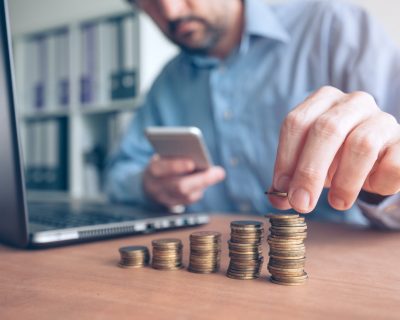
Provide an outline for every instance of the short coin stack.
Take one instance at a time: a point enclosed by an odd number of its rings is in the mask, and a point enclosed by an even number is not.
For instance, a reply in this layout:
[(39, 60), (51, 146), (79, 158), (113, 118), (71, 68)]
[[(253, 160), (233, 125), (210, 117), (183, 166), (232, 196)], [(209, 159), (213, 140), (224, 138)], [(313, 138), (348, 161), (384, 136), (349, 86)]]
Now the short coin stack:
[(284, 285), (299, 285), (304, 284), (308, 276), (304, 270), (305, 262), (305, 248), (304, 241), (307, 235), (307, 226), (305, 220), (297, 214), (272, 214), (267, 216), (271, 222), (270, 234), (268, 238), (268, 242), (270, 247), (268, 269), (271, 274), (270, 280), (274, 283)]
[(119, 254), (120, 252), (121, 259), (118, 265), (122, 268), (139, 268), (148, 265), (150, 258), (150, 256), (148, 248), (144, 246), (128, 246), (124, 247), (119, 248)]
[(165, 270), (177, 270), (183, 268), (182, 259), (182, 250), (183, 246), (181, 240), (177, 239), (160, 239), (152, 241), (153, 251), (152, 266), (154, 269)]
[(254, 221), (233, 221), (231, 224), (231, 238), (228, 242), (229, 248), (230, 263), (227, 272), (227, 276), (231, 278), (244, 280), (249, 279), (254, 279), (260, 276), (263, 261), (262, 252), (262, 244), (264, 229), (262, 222)]
[(221, 246), (221, 233), (217, 232), (209, 231), (198, 231), (200, 232), (195, 232), (190, 235), (190, 256), (189, 271), (196, 273), (203, 273), (201, 274), (209, 273), (218, 272), (220, 264)]

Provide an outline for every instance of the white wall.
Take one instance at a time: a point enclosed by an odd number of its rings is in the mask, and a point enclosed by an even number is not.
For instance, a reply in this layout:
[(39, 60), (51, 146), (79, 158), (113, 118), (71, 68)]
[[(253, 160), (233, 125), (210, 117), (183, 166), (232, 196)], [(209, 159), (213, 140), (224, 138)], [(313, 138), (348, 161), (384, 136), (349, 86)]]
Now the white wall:
[(128, 6), (126, 2), (122, 0), (8, 0), (11, 18), (12, 28), (12, 34), (18, 34), (38, 30), (71, 22), (88, 17), (94, 17), (100, 15), (126, 10)]
[[(347, 0), (347, 1), (358, 5), (363, 7), (371, 14), (377, 18), (387, 31), (397, 42), (400, 46), (400, 21), (399, 17), (400, 9), (400, 0)], [(291, 0), (271, 0), (267, 0), (267, 2), (272, 3), (283, 3)], [(338, 1), (336, 0), (324, 0), (327, 1)], [(293, 2), (298, 0), (292, 0)], [(340, 0), (345, 2), (346, 0)]]
[[(12, 30), (14, 35), (42, 29), (86, 18), (125, 10), (129, 7), (124, 0), (9, 0), (11, 16)], [(176, 49), (165, 40), (159, 33), (156, 28), (147, 18), (141, 17), (146, 29), (141, 32), (141, 39), (143, 46), (141, 50), (143, 76), (142, 79), (142, 88), (147, 88), (151, 83), (162, 66), (169, 58), (175, 54)], [(400, 7), (400, 0), (347, 0), (365, 7), (372, 14), (377, 17), (395, 40), (400, 44), (400, 21), (399, 17)], [(266, 0), (272, 3), (281, 3), (289, 0)]]

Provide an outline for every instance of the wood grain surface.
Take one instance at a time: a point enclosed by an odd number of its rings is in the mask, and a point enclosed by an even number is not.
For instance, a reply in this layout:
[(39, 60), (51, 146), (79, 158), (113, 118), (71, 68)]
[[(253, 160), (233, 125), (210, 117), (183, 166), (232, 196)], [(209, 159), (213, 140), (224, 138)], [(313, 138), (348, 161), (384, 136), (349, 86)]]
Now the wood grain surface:
[[(357, 229), (344, 225), (310, 223), (306, 242), (307, 252), (306, 270), (310, 277), (306, 285), (299, 287), (288, 287), (272, 284), (267, 279), (266, 260), (264, 264), (262, 278), (248, 281), (228, 279), (225, 275), (228, 262), (226, 241), (229, 237), (230, 220), (255, 217), (213, 216), (211, 223), (200, 228), (160, 233), (45, 250), (22, 251), (0, 246), (0, 319), (226, 319), (400, 319), (400, 234)], [(125, 245), (140, 244), (151, 246), (151, 239), (167, 237), (178, 237), (184, 241), (184, 261), (187, 266), (189, 252), (188, 239), (190, 232), (201, 230), (218, 230), (223, 233), (222, 269), (219, 273), (210, 275), (192, 274), (185, 269), (177, 271), (158, 271), (150, 268), (136, 269), (123, 269), (116, 267), (119, 257), (118, 248)], [(267, 253), (266, 243), (263, 250)]]

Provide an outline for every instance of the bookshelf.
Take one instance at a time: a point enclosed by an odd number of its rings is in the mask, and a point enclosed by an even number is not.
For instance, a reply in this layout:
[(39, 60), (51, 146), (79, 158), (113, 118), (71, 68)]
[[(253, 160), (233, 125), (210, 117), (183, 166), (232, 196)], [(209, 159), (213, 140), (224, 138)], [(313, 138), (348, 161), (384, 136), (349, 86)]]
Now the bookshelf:
[[(120, 139), (142, 101), (145, 94), (154, 78), (165, 62), (177, 51), (166, 42), (149, 19), (129, 8), (107, 14), (90, 15), (70, 22), (20, 33), (13, 35), (18, 107), (17, 114), (28, 187), (28, 198), (36, 200), (44, 199), (58, 201), (69, 199), (105, 201), (106, 197), (103, 191), (103, 170), (107, 156), (116, 148)], [(36, 66), (36, 71), (41, 68), (48, 77), (43, 90), (32, 78), (35, 74), (35, 60), (39, 66), (43, 51), (36, 55), (32, 53), (32, 43), (46, 37), (48, 54), (57, 53), (52, 37), (62, 33), (65, 37), (67, 52), (63, 52), (54, 57), (46, 57), (46, 63), (55, 65), (45, 68)], [(116, 47), (121, 48), (121, 42), (116, 44), (116, 38), (121, 39), (127, 65), (115, 71), (109, 62), (122, 58)], [(85, 48), (92, 46), (90, 35), (96, 32), (97, 45), (96, 50), (90, 49), (95, 52), (96, 62), (92, 66), (90, 58), (85, 56)], [(85, 78), (85, 62), (89, 64), (87, 69), (96, 72), (95, 80)], [(61, 73), (59, 66), (68, 72), (64, 79), (56, 79), (53, 73)], [(36, 184), (31, 181), (40, 176), (40, 169), (44, 178)], [(82, 92), (92, 85), (93, 93)], [(64, 61), (54, 62), (61, 55), (65, 57)], [(55, 131), (58, 136), (65, 135), (61, 139), (52, 137)], [(122, 30), (126, 35), (116, 34)], [(54, 183), (54, 176), (60, 175)], [(131, 47), (127, 49), (127, 41)], [(53, 94), (48, 90), (56, 90)]]

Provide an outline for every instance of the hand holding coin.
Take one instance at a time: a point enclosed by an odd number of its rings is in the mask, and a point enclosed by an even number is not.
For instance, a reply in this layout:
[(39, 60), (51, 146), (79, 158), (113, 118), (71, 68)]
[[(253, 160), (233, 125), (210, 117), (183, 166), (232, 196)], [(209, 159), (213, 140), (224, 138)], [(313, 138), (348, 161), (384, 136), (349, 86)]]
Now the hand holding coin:
[(301, 213), (310, 213), (315, 207), (324, 187), (329, 188), (328, 200), (331, 206), (338, 210), (348, 210), (356, 200), (361, 190), (385, 196), (394, 194), (400, 191), (400, 125), (393, 116), (381, 110), (372, 96), (364, 92), (355, 92), (347, 94), (338, 89), (331, 87), (323, 87), (313, 94), (288, 114), (281, 129), (277, 154), (275, 165), (272, 189), (287, 193), (288, 197), (281, 197), (276, 194), (270, 194), (269, 199), (276, 208), (283, 210), (292, 208)]

